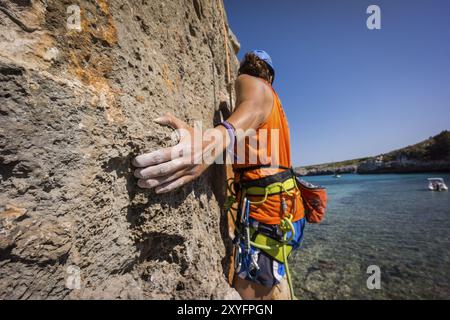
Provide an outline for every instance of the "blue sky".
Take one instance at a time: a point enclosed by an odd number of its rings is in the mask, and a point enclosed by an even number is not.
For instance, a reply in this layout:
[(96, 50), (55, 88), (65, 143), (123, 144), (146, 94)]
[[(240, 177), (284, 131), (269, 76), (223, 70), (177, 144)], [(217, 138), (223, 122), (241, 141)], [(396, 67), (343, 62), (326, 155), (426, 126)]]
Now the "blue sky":
[[(375, 155), (415, 143), (450, 128), (450, 0), (414, 1), (367, 1), (361, 0), (317, 1), (224, 0), (230, 26), (241, 43), (240, 60), (246, 51), (254, 49), (265, 49), (272, 57), (276, 70), (275, 88), (279, 94), (290, 123), (293, 161), (295, 166), (328, 162)], [(369, 30), (366, 26), (366, 8), (374, 3), (381, 8), (381, 30)]]

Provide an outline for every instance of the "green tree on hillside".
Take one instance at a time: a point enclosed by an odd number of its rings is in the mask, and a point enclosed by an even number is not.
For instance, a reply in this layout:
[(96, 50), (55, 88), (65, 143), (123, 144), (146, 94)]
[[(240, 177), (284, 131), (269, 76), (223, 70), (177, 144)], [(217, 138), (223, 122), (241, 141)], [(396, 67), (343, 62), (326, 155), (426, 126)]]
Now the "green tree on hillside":
[(431, 160), (439, 160), (450, 159), (450, 132), (446, 130), (435, 136), (433, 140), (434, 140), (433, 143), (428, 146), (427, 151), (427, 157)]

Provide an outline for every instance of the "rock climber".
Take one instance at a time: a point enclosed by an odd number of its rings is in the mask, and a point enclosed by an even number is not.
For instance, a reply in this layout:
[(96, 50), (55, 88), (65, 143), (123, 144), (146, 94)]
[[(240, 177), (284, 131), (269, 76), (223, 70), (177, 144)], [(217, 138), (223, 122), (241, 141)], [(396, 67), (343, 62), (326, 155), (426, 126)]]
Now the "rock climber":
[[(173, 115), (167, 114), (154, 120), (159, 124), (171, 126), (178, 132), (179, 142), (176, 146), (161, 149), (137, 156), (133, 161), (133, 165), (137, 168), (134, 173), (138, 180), (138, 186), (142, 188), (154, 188), (156, 193), (165, 193), (170, 192), (192, 181), (201, 175), (211, 163), (197, 160), (210, 157), (211, 152), (216, 150), (215, 157), (226, 151), (231, 153), (232, 165), (235, 176), (233, 185), (238, 208), (233, 216), (237, 226), (237, 232), (235, 240), (235, 273), (233, 285), (243, 299), (270, 299), (276, 286), (286, 274), (285, 261), (280, 252), (260, 249), (255, 243), (259, 241), (268, 245), (274, 241), (282, 241), (284, 235), (289, 243), (289, 251), (297, 249), (302, 239), (305, 224), (304, 209), (299, 190), (295, 186), (291, 160), (289, 127), (280, 99), (272, 86), (275, 75), (274, 66), (271, 58), (265, 51), (255, 50), (246, 54), (241, 63), (235, 84), (236, 96), (236, 108), (226, 121), (212, 129), (215, 139), (205, 139), (199, 143), (194, 143), (195, 129)], [(254, 132), (252, 138), (240, 133)], [(244, 153), (239, 154), (239, 143), (243, 146)], [(284, 216), (290, 217), (283, 228)]]

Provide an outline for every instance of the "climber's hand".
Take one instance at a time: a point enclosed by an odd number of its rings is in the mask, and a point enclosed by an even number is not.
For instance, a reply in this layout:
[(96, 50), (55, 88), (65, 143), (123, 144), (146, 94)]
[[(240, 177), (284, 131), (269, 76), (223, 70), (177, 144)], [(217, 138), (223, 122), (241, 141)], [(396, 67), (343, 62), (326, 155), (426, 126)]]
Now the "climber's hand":
[(195, 179), (202, 174), (207, 167), (207, 165), (197, 159), (202, 158), (203, 152), (202, 145), (195, 147), (193, 141), (194, 133), (194, 129), (186, 123), (172, 115), (168, 113), (167, 114), (154, 120), (161, 125), (167, 125), (175, 129), (179, 139), (179, 143), (173, 147), (164, 148), (145, 154), (140, 155), (135, 158), (132, 163), (137, 168), (134, 173), (135, 177), (139, 178), (138, 182), (138, 186), (142, 188), (155, 188), (156, 193), (164, 193), (169, 192)]

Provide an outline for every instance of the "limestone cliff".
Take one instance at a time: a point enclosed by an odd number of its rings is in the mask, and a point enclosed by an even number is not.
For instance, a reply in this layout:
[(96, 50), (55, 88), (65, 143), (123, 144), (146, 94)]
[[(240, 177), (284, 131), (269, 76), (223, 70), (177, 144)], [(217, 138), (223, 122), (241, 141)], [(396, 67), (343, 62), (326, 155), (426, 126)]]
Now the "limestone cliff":
[(222, 169), (213, 167), (203, 177), (173, 194), (160, 196), (137, 188), (129, 160), (138, 154), (171, 144), (171, 130), (157, 125), (151, 120), (169, 111), (186, 121), (202, 120), (205, 128), (221, 117), (219, 107), (225, 107), (230, 100), (228, 89), (236, 73), (238, 64), (235, 54), (239, 47), (227, 24), (221, 1), (197, 0), (143, 0), (135, 1), (113, 0), (0, 0), (0, 299), (140, 298), (226, 298), (235, 294), (226, 281), (228, 239), (225, 218), (220, 208), (224, 194), (225, 174)]

